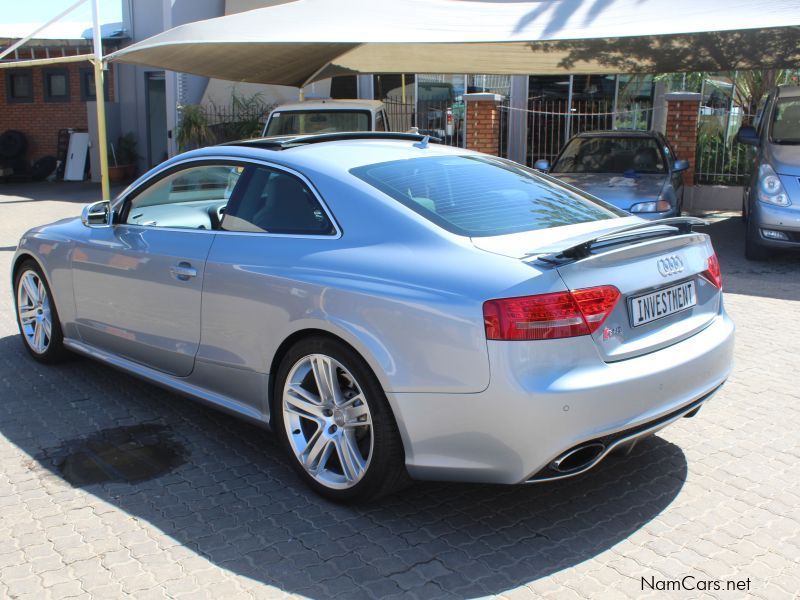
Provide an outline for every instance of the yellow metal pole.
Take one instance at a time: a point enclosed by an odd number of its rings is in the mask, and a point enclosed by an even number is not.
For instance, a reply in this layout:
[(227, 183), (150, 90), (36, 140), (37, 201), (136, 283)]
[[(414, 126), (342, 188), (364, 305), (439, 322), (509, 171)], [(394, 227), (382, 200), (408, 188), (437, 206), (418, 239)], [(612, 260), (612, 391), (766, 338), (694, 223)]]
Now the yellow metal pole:
[(406, 105), (406, 84), (405, 73), (401, 74), (401, 83), (402, 103)]
[(96, 93), (96, 110), (98, 125), (98, 147), (101, 177), (102, 200), (110, 200), (110, 187), (107, 138), (105, 108), (104, 79), (102, 60), (94, 59), (94, 73)]
[(93, 28), (94, 58), (93, 62), (96, 95), (96, 109), (98, 133), (98, 147), (101, 177), (102, 200), (111, 200), (108, 158), (107, 131), (106, 123), (102, 44), (99, 20), (99, 0), (93, 0), (92, 6), (93, 16)]

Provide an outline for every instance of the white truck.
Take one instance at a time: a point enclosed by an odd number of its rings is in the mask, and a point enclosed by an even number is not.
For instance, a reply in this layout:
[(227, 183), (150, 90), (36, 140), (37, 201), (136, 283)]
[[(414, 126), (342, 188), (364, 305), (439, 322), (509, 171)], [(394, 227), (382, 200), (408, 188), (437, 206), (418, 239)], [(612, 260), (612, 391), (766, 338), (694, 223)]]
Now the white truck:
[(390, 131), (384, 103), (374, 100), (326, 100), (311, 100), (281, 105), (271, 112), (263, 130), (263, 137), (275, 136), (361, 131)]

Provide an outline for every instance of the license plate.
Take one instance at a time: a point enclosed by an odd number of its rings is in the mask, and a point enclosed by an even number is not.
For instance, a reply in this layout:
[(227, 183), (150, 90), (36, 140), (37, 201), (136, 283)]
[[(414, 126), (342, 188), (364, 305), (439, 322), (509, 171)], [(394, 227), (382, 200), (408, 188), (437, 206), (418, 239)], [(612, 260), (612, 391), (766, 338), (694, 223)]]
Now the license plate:
[(634, 327), (640, 326), (690, 308), (697, 304), (695, 281), (687, 281), (680, 284), (664, 288), (648, 294), (634, 297), (630, 301), (631, 320)]

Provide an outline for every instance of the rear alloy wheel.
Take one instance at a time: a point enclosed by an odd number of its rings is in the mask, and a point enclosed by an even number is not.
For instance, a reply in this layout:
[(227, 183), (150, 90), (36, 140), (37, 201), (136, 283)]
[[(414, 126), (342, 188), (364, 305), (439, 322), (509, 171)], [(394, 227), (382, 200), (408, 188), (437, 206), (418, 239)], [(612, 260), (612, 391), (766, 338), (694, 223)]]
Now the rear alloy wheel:
[(32, 261), (26, 261), (19, 269), (15, 278), (15, 295), (18, 326), (27, 350), (37, 360), (44, 363), (53, 363), (63, 359), (66, 351), (63, 345), (63, 337), (56, 310), (52, 300), (52, 295), (38, 265)]
[(350, 349), (332, 339), (317, 338), (303, 341), (291, 349), (282, 363), (276, 383), (277, 399), (276, 429), (291, 453), (294, 467), (309, 485), (324, 496), (337, 501), (356, 501), (374, 498), (393, 490), (404, 478), (404, 458), (398, 432), (383, 392), (366, 364)]

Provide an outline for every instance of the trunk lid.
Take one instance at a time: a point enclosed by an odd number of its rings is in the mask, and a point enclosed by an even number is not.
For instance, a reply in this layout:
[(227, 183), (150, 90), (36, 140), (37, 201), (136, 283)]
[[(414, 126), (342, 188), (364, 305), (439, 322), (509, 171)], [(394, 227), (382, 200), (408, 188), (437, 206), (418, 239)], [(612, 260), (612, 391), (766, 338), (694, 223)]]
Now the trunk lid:
[[(522, 235), (514, 233), (515, 239), (474, 238), (473, 243), (480, 248), (528, 261), (545, 262), (555, 268), (569, 289), (573, 290), (611, 285), (619, 290), (621, 297), (602, 325), (591, 335), (602, 359), (607, 362), (622, 360), (655, 351), (690, 337), (707, 326), (720, 311), (721, 291), (704, 276), (713, 249), (707, 235), (695, 232), (678, 233), (673, 229), (655, 223), (653, 227), (619, 234), (611, 245), (598, 244), (585, 256), (555, 262), (540, 253), (574, 246), (575, 242), (608, 232), (609, 226), (607, 221), (593, 223), (596, 233), (563, 231), (560, 245), (556, 240), (558, 232), (554, 229)], [(631, 218), (614, 220), (616, 229), (631, 225)], [(657, 231), (672, 232), (662, 237), (651, 237)], [(544, 234), (541, 240), (535, 240), (535, 234)], [(576, 226), (557, 228), (564, 231)]]

